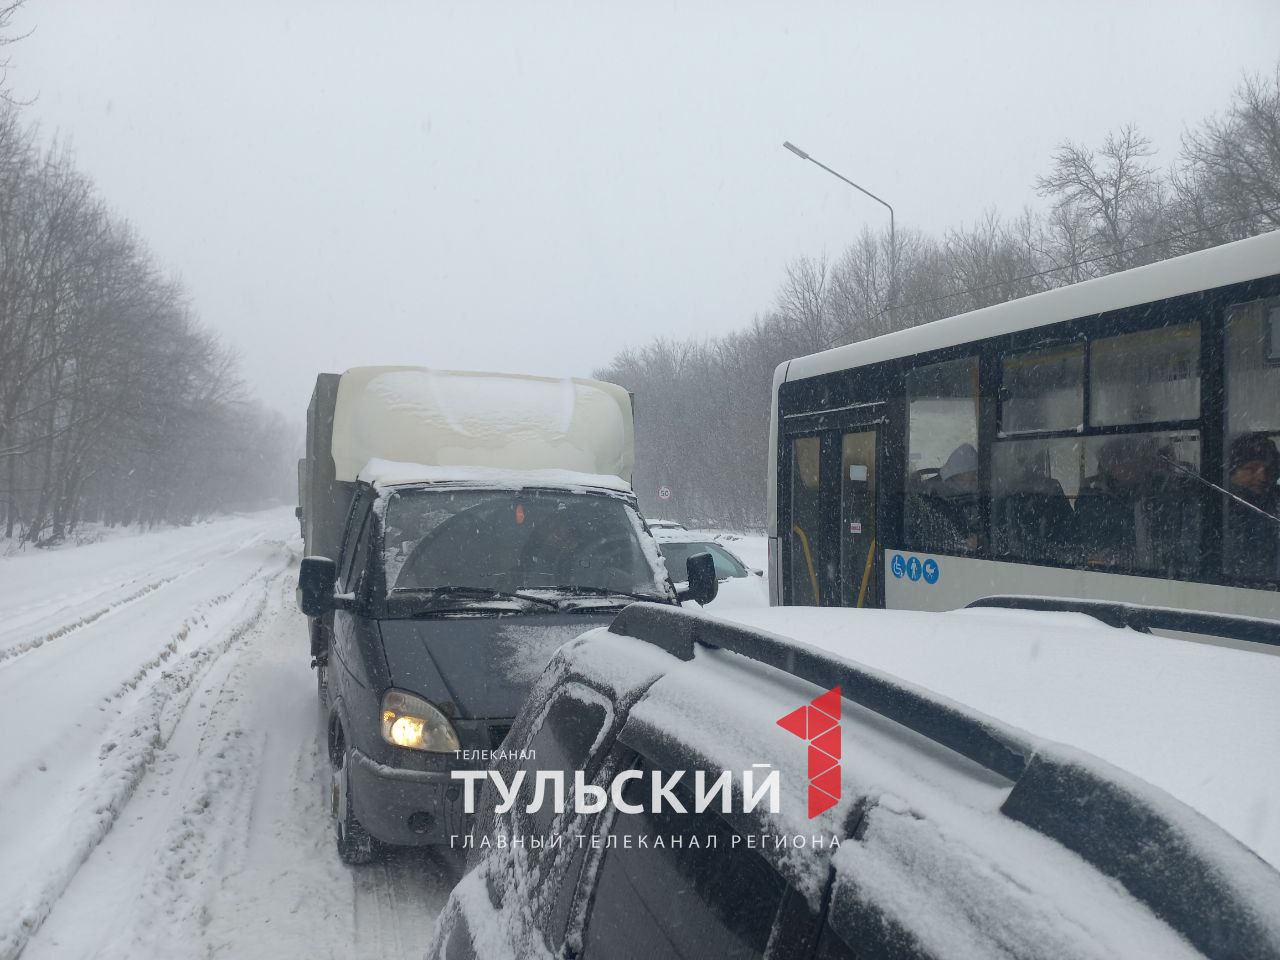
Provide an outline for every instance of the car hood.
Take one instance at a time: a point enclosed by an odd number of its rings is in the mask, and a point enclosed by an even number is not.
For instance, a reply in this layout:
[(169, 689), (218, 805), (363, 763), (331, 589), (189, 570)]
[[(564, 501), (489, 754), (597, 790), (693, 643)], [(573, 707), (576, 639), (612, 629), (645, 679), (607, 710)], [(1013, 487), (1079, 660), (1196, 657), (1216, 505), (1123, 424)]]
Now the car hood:
[(523, 705), (530, 687), (560, 646), (589, 630), (612, 622), (612, 614), (540, 614), (462, 619), (418, 620), (383, 620), (380, 624), (384, 651), (392, 685), (440, 704), (452, 703), (461, 719), (493, 719), (514, 717)]

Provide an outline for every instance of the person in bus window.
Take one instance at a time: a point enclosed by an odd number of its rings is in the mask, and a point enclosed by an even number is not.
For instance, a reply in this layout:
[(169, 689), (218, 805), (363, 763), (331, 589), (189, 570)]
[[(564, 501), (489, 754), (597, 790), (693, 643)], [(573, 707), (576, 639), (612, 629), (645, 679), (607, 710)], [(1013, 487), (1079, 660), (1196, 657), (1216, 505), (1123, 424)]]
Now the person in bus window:
[(1051, 475), (1048, 449), (1043, 449), (1019, 461), (1003, 491), (993, 504), (992, 532), (994, 556), (1027, 560), (1065, 561), (1070, 559), (1076, 544), (1075, 519), (1070, 503), (1060, 482)]
[(973, 444), (963, 443), (954, 450), (943, 464), (930, 490), (932, 505), (944, 518), (950, 542), (938, 546), (966, 553), (976, 552), (981, 521), (978, 482), (978, 454)]
[(1249, 433), (1237, 437), (1231, 444), (1228, 462), (1228, 484), (1231, 497), (1227, 506), (1226, 542), (1223, 547), (1227, 574), (1249, 580), (1280, 579), (1280, 489), (1276, 486), (1280, 475), (1280, 452), (1271, 438), (1264, 433)]
[(1090, 566), (1134, 567), (1138, 559), (1140, 508), (1155, 472), (1156, 445), (1150, 437), (1119, 436), (1106, 441), (1098, 452), (1098, 472), (1082, 482), (1075, 508), (1075, 519), (1085, 563)]

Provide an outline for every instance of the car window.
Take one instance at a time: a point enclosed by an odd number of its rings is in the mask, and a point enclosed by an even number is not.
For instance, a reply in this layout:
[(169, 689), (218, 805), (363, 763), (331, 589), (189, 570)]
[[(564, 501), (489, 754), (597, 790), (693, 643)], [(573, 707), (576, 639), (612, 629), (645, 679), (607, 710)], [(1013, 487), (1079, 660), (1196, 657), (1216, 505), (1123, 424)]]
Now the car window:
[[(553, 771), (560, 771), (567, 789), (572, 787), (576, 771), (583, 770), (589, 778), (595, 767), (590, 761), (613, 716), (611, 704), (602, 694), (580, 684), (570, 683), (561, 688), (547, 707), (543, 720), (536, 728), (527, 748), (530, 757), (525, 762), (526, 777), (522, 787), (522, 804), (517, 808), (523, 810), (533, 798), (538, 775)], [(537, 811), (521, 813), (523, 833), (543, 836), (552, 825), (555, 814), (553, 804), (547, 800)]]
[[(606, 848), (584, 931), (582, 957), (586, 960), (621, 960), (670, 956), (703, 960), (761, 958), (786, 889), (785, 882), (761, 855), (741, 842), (734, 844), (735, 829), (714, 812), (694, 813), (694, 796), (677, 785), (674, 792), (688, 812), (649, 812), (651, 783), (646, 763), (639, 764), (645, 776), (628, 781), (622, 799), (647, 808), (643, 814), (616, 814)], [(678, 844), (652, 845), (655, 837), (680, 839)], [(649, 839), (645, 848), (634, 845), (641, 836)]]
[(717, 578), (736, 577), (745, 577), (748, 572), (744, 565), (718, 545), (708, 542), (669, 541), (660, 543), (660, 549), (667, 564), (668, 570), (675, 581), (687, 578), (686, 565), (689, 558), (700, 553), (710, 553), (713, 559)]
[(367, 566), (368, 557), (373, 525), (370, 519), (370, 512), (365, 501), (357, 500), (353, 510), (352, 522), (347, 531), (355, 539), (349, 539), (344, 543), (343, 560), (340, 585), (344, 593), (355, 591), (359, 577)]
[[(567, 683), (557, 690), (528, 742), (524, 782), (512, 815), (516, 831), (526, 839), (514, 857), (519, 882), (540, 921), (549, 944), (562, 939), (572, 905), (585, 850), (574, 837), (591, 834), (594, 816), (574, 814), (572, 798), (576, 771), (582, 770), (588, 783), (595, 777), (614, 715), (612, 704), (606, 696), (579, 683)], [(545, 794), (537, 810), (528, 809), (536, 793), (538, 774), (559, 771), (565, 784), (564, 813), (556, 814), (551, 792)], [(557, 835), (564, 838), (558, 847), (546, 842)], [(536, 848), (526, 840), (537, 837), (540, 845)]]

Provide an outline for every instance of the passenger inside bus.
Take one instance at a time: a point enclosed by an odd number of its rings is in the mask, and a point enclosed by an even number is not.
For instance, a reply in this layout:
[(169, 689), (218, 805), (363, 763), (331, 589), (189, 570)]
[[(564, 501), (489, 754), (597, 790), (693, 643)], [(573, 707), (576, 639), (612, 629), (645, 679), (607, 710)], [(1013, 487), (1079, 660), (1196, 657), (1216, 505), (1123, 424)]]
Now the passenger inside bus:
[(1271, 437), (1264, 433), (1248, 433), (1237, 437), (1231, 444), (1228, 463), (1230, 500), (1228, 504), (1224, 556), (1226, 573), (1250, 581), (1280, 579), (1280, 488), (1276, 485), (1280, 476), (1280, 451)]
[(921, 540), (938, 550), (971, 554), (976, 552), (981, 521), (978, 479), (978, 455), (975, 447), (969, 443), (961, 443), (948, 457), (934, 477), (920, 479), (918, 511)]
[(1162, 445), (1152, 436), (1120, 436), (1107, 440), (1098, 452), (1098, 473), (1084, 480), (1076, 502), (1075, 515), (1086, 565), (1134, 570), (1161, 570), (1172, 576), (1192, 574), (1198, 566), (1200, 497), (1194, 470), (1177, 460), (1171, 444)]
[(1018, 559), (1041, 558), (1056, 562), (1075, 563), (1078, 540), (1073, 509), (1061, 483), (1051, 475), (1049, 449), (1044, 448), (1013, 461), (1011, 473), (1002, 483), (1003, 491), (993, 498), (993, 550), (996, 557)]

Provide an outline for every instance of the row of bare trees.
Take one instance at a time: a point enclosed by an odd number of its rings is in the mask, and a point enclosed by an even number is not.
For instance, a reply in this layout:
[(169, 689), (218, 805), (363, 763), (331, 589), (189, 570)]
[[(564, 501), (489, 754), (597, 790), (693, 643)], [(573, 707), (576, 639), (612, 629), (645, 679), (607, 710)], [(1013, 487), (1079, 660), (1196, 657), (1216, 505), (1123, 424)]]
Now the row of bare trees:
[(184, 522), (214, 511), (247, 507), (288, 491), (293, 439), (286, 424), (247, 400), (236, 374), (234, 358), (194, 318), (179, 283), (164, 277), (131, 227), (112, 213), (67, 152), (41, 145), (13, 103), (0, 103), (0, 534), (11, 541), (44, 544), (64, 539), (84, 520), (118, 523)]
[[(637, 396), (637, 490), (648, 514), (747, 528), (763, 523), (768, 410), (773, 369), (784, 360), (1280, 227), (1280, 68), (1272, 76), (1245, 78), (1226, 111), (1185, 134), (1179, 157), (1168, 171), (1156, 167), (1150, 142), (1132, 125), (1106, 137), (1098, 149), (1065, 141), (1054, 154), (1050, 170), (1034, 184), (1047, 209), (1009, 219), (992, 212), (976, 225), (933, 237), (917, 231), (899, 231), (894, 251), (886, 234), (864, 233), (836, 259), (800, 258), (788, 266), (774, 306), (741, 331), (714, 340), (658, 340), (623, 351), (596, 375), (628, 386)], [(672, 500), (657, 500), (658, 486), (671, 488)]]

